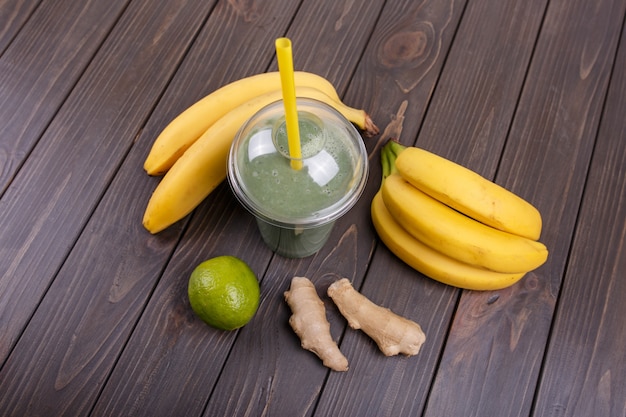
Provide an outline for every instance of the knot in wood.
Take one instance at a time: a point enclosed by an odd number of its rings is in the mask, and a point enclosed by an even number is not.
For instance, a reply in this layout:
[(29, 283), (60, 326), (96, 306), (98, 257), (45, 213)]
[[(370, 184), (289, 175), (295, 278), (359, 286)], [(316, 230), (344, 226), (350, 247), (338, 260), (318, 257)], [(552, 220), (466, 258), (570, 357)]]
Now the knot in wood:
[(388, 67), (400, 67), (409, 64), (414, 64), (422, 61), (429, 46), (429, 35), (426, 30), (418, 29), (420, 30), (400, 32), (393, 35), (387, 39), (382, 46), (381, 55), (381, 63)]

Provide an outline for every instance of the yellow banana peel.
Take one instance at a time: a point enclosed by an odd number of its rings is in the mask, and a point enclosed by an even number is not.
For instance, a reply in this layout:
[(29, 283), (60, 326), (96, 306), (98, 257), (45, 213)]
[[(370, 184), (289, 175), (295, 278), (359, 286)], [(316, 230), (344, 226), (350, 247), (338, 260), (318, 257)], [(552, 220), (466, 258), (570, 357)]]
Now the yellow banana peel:
[(541, 215), (537, 209), (525, 200), (501, 186), (483, 177), (477, 173), (454, 162), (418, 147), (408, 147), (399, 154), (396, 161), (396, 167), (400, 175), (408, 182), (423, 192), (462, 213), (494, 228), (533, 240), (537, 240), (540, 236), (542, 225)]
[[(281, 91), (280, 76), (278, 72), (268, 72), (244, 78), (228, 84), (214, 91), (188, 108), (168, 124), (156, 139), (144, 163), (144, 169), (150, 175), (163, 175), (205, 131), (222, 117), (244, 103), (266, 93)], [(296, 87), (310, 87), (321, 91), (333, 101), (340, 102), (340, 98), (332, 84), (323, 77), (312, 73), (301, 71), (295, 71), (294, 76)], [(356, 118), (354, 123), (368, 135), (376, 134), (378, 130), (364, 111), (362, 117)]]
[(424, 193), (407, 182), (398, 174), (392, 174), (383, 182), (382, 193), (385, 204), (391, 214), (402, 227), (419, 240), (436, 250), (462, 262), (499, 272), (510, 273), (528, 272), (542, 265), (547, 259), (548, 251), (542, 243), (493, 228), (462, 214)]
[(512, 285), (521, 279), (526, 273), (507, 274), (476, 267), (463, 263), (434, 250), (413, 237), (397, 223), (388, 211), (384, 203), (380, 190), (373, 198), (371, 206), (371, 214), (374, 227), (381, 240), (389, 250), (409, 266), (429, 277), (442, 283), (460, 288), (474, 290), (495, 290), (504, 288)]
[[(233, 140), (239, 128), (255, 113), (268, 104), (281, 99), (281, 90), (276, 90), (255, 97), (225, 114), (206, 130), (202, 136), (191, 145), (180, 158), (178, 158), (159, 183), (149, 201), (143, 217), (143, 226), (154, 235), (186, 216), (210, 194), (226, 177), (228, 153)], [(349, 107), (337, 101), (318, 89), (307, 87), (296, 87), (296, 96), (316, 99), (330, 105), (355, 124), (365, 123), (367, 117), (364, 111)]]

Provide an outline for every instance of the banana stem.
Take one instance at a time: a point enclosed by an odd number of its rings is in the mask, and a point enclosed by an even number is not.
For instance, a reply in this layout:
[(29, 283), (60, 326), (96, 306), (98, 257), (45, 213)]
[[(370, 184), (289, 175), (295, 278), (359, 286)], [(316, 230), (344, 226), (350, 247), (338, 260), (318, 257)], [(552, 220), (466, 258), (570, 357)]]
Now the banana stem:
[(382, 179), (381, 184), (390, 175), (391, 169), (390, 165), (391, 163), (389, 159), (389, 151), (388, 153), (385, 145), (381, 151), (381, 157), (382, 175)]
[(389, 176), (395, 173), (397, 173), (397, 169), (395, 165), (395, 161), (397, 157), (406, 147), (394, 139), (390, 139), (383, 147), (381, 151), (382, 179), (383, 182)]

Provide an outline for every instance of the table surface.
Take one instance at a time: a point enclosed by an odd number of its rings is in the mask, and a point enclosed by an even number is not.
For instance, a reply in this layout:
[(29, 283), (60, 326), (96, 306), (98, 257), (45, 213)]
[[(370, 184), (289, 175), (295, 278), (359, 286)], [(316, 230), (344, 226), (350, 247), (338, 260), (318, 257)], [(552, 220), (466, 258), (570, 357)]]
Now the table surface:
[[(462, 416), (626, 416), (626, 156), (626, 0), (509, 0), (231, 1), (181, 0), (157, 3), (149, 0), (0, 0), (0, 413), (4, 416)], [(365, 193), (354, 208), (337, 223), (327, 244), (315, 256), (293, 260), (275, 255), (263, 245), (252, 217), (239, 205), (224, 182), (186, 218), (154, 236), (140, 224), (147, 202), (161, 178), (146, 175), (142, 164), (157, 134), (179, 113), (205, 95), (231, 81), (276, 69), (274, 40), (283, 35), (293, 40), (295, 68), (319, 74), (331, 81), (346, 104), (367, 110), (382, 132), (364, 140), (370, 156), (370, 175)], [(429, 279), (401, 262), (379, 241), (371, 223), (369, 204), (380, 186), (380, 147), (391, 137), (447, 157), (514, 191), (541, 210), (544, 226), (541, 239), (551, 251), (548, 262), (508, 289), (486, 292), (461, 290)], [(239, 331), (223, 332), (205, 325), (192, 313), (186, 294), (189, 274), (199, 262), (218, 255), (235, 255), (248, 262), (261, 281), (261, 303), (253, 320)], [(419, 355), (385, 357), (364, 333), (350, 329), (323, 289), (342, 276), (348, 278), (369, 299), (419, 323), (428, 337)], [(288, 322), (290, 311), (282, 296), (293, 276), (309, 276), (322, 296), (333, 335), (350, 364), (349, 372), (328, 371), (312, 353), (302, 349)]]

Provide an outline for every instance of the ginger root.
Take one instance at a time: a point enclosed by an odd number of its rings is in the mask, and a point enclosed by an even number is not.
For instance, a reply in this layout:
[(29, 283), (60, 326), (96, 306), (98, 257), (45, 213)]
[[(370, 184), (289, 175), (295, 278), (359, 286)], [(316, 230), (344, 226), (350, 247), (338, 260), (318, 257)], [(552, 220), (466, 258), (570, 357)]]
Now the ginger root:
[(330, 324), (327, 320), (324, 305), (318, 295), (314, 286), (310, 280), (304, 277), (294, 277), (291, 282), (290, 290), (284, 293), (285, 299), (293, 313), (289, 320), (291, 326), (300, 339), (302, 348), (315, 353), (322, 361), (324, 366), (337, 371), (348, 371), (348, 362), (346, 358), (341, 352), (330, 334)]
[(374, 340), (385, 356), (392, 356), (400, 353), (410, 356), (417, 354), (425, 340), (425, 335), (418, 324), (394, 313), (388, 309), (377, 305), (355, 290), (348, 279), (343, 278), (330, 285), (328, 289), (328, 294), (336, 304), (341, 313), (347, 320), (350, 327), (354, 329), (360, 329)]

